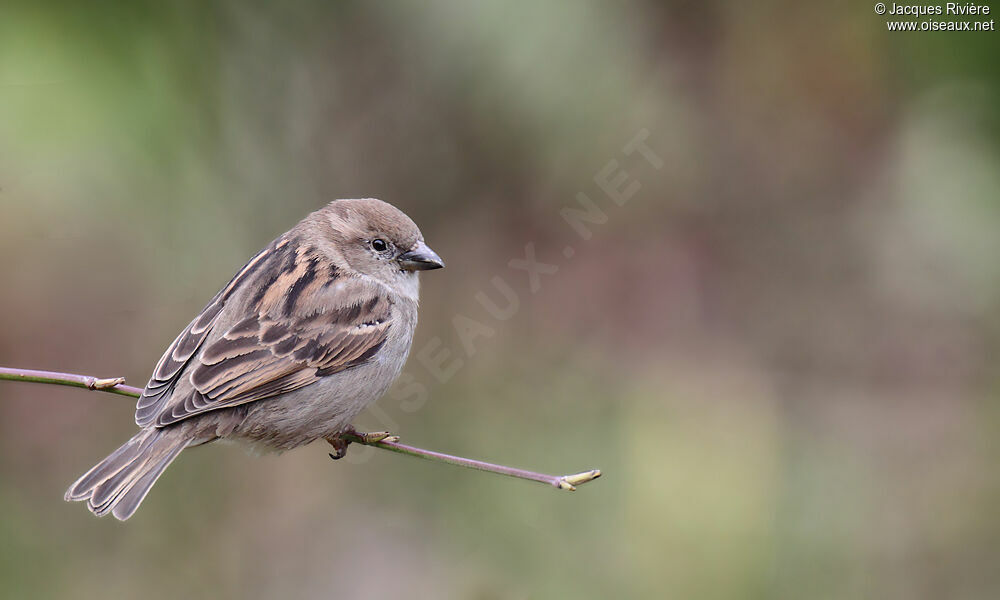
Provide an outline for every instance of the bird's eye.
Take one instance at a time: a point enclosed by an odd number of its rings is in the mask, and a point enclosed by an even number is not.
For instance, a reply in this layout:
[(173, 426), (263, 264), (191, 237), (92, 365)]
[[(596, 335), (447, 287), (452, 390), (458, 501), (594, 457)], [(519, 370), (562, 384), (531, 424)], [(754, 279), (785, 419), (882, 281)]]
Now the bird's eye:
[(387, 250), (388, 246), (387, 242), (379, 238), (376, 238), (370, 242), (371, 248), (377, 252), (383, 252)]

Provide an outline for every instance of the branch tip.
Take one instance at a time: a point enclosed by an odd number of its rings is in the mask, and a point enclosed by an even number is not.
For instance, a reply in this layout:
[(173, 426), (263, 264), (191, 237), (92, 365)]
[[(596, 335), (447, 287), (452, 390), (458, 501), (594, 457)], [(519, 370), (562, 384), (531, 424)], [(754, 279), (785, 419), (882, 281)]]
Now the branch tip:
[(591, 481), (601, 476), (601, 471), (597, 469), (592, 470), (571, 475), (562, 476), (556, 482), (555, 487), (570, 491), (575, 491), (577, 486)]
[(125, 377), (117, 377), (113, 378), (96, 379), (92, 381), (88, 387), (93, 390), (104, 390), (112, 388), (125, 383)]

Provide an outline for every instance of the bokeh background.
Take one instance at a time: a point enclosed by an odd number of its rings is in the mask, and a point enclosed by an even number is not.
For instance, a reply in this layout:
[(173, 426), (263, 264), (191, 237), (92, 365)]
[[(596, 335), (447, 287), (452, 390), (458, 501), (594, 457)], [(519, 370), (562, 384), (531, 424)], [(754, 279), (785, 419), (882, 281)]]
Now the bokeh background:
[[(338, 197), (381, 197), (412, 215), (449, 267), (423, 276), (423, 309), (414, 351), (446, 352), (447, 377), (411, 356), (406, 382), (358, 422), (362, 428), (392, 428), (411, 444), (553, 473), (602, 468), (606, 476), (573, 494), (359, 447), (337, 464), (320, 443), (279, 456), (254, 457), (224, 444), (187, 452), (167, 471), (132, 521), (99, 520), (61, 497), (68, 484), (133, 433), (131, 400), (66, 388), (0, 382), (0, 597), (268, 597), (535, 598), (996, 598), (1000, 592), (1000, 369), (1000, 43), (996, 33), (891, 33), (868, 1), (834, 4), (711, 2), (30, 2), (5, 0), (0, 22), (0, 365), (118, 376), (141, 386), (164, 347), (249, 256), (309, 212)], [(607, 216), (586, 241), (559, 214), (585, 194)], [(611, 161), (640, 187), (623, 207), (611, 201), (594, 179)], [(528, 244), (559, 271), (541, 276), (537, 290), (509, 261), (523, 258)], [(499, 321), (476, 299), (479, 292), (504, 305), (495, 277), (514, 289), (518, 305)], [(643, 130), (662, 168), (622, 149)], [(455, 331), (464, 316), (490, 330), (467, 348)]]

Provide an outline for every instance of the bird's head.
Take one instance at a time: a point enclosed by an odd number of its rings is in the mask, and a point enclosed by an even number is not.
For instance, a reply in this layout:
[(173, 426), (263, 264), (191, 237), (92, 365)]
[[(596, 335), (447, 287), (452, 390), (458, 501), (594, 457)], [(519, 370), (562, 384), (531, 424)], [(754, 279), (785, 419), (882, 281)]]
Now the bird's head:
[(350, 269), (377, 279), (391, 286), (399, 286), (416, 291), (417, 272), (445, 267), (442, 259), (426, 244), (418, 227), (407, 215), (388, 203), (375, 199), (346, 199), (333, 201), (319, 212), (331, 228), (330, 236), (341, 261)]

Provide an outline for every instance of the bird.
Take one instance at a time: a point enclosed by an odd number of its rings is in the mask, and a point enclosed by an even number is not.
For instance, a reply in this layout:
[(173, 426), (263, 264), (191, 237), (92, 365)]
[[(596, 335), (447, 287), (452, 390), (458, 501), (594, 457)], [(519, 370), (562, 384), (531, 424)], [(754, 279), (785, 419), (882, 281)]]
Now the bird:
[(99, 516), (110, 514), (123, 522), (133, 515), (158, 478), (184, 449), (224, 439), (242, 443), (256, 451), (285, 451), (323, 438), (335, 448), (335, 459), (344, 455), (352, 433), (372, 442), (387, 437), (388, 433), (357, 434), (350, 422), (383, 394), (400, 374), (409, 352), (418, 320), (419, 272), (444, 267), (442, 259), (426, 243), (418, 227), (405, 213), (380, 199), (337, 199), (309, 215), (252, 257), (172, 342), (161, 357), (136, 404), (135, 421), (141, 431), (73, 483), (65, 494), (66, 501), (85, 501), (90, 511)]

